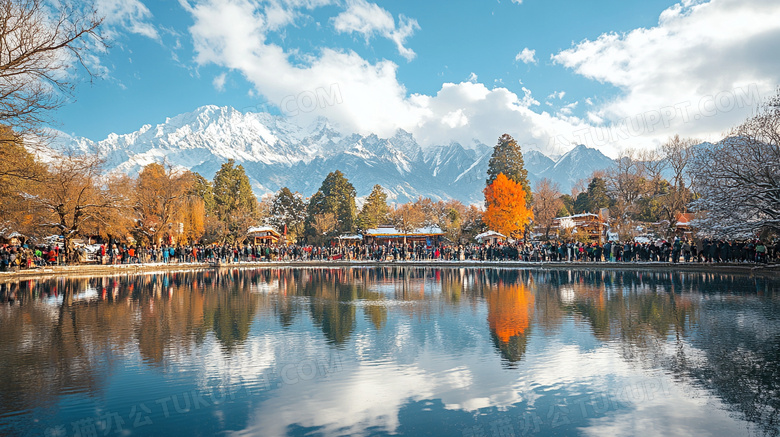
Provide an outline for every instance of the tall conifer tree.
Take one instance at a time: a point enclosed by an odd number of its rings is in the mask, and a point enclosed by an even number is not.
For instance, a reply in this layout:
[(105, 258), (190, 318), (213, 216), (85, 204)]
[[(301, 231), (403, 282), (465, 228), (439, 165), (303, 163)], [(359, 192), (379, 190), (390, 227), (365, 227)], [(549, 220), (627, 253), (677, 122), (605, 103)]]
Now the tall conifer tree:
[(306, 205), (300, 194), (291, 192), (289, 188), (283, 187), (274, 197), (271, 204), (270, 216), (267, 220), (270, 225), (274, 227), (280, 232), (284, 232), (285, 226), (290, 236), (291, 240), (301, 235), (306, 217)]
[(237, 241), (243, 239), (249, 226), (256, 225), (258, 207), (256, 197), (252, 191), (249, 179), (242, 165), (235, 166), (235, 161), (231, 159), (222, 165), (215, 175), (213, 185), (214, 206), (217, 218), (227, 226), (227, 233), (224, 237), (230, 241)]
[(367, 198), (360, 213), (357, 218), (357, 227), (362, 231), (373, 228), (386, 223), (388, 219), (389, 208), (387, 204), (387, 196), (384, 192), (381, 186), (377, 184)]
[(314, 216), (324, 214), (330, 213), (334, 214), (337, 221), (336, 231), (341, 232), (351, 232), (354, 228), (357, 208), (355, 202), (356, 191), (352, 184), (348, 181), (342, 172), (337, 170), (328, 174), (318, 191), (314, 194), (310, 200), (308, 209), (310, 226), (313, 221)]
[(520, 146), (517, 143), (510, 135), (504, 134), (498, 140), (488, 165), (488, 177), (485, 185), (490, 185), (494, 182), (498, 175), (502, 173), (509, 179), (516, 183), (521, 185), (526, 195), (526, 202), (530, 205), (532, 198), (532, 193), (528, 179), (527, 171), (524, 167), (524, 162)]

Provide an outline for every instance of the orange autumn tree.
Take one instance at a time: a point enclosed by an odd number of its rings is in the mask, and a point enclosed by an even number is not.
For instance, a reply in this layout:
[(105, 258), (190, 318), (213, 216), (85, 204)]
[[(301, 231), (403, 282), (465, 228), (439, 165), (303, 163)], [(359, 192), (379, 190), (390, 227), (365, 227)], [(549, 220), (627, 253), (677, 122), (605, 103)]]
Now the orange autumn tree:
[(500, 173), (493, 182), (486, 187), (484, 191), (486, 203), (486, 210), (483, 216), (483, 221), (490, 229), (516, 239), (533, 218), (533, 213), (526, 203), (526, 193), (521, 185), (507, 178), (504, 174)]

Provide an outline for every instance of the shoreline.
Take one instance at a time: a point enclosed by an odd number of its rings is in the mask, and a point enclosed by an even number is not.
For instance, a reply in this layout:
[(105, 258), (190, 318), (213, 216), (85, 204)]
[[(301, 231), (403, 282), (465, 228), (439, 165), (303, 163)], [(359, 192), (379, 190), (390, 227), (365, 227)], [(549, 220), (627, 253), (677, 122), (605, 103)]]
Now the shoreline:
[(335, 268), (353, 267), (357, 268), (376, 267), (468, 268), (510, 268), (544, 270), (569, 270), (642, 271), (721, 273), (746, 274), (752, 276), (780, 276), (780, 264), (759, 265), (726, 263), (710, 264), (701, 263), (635, 262), (552, 262), (494, 261), (449, 261), (437, 260), (415, 261), (365, 261), (279, 261), (220, 263), (163, 263), (100, 265), (52, 266), (12, 272), (0, 272), (0, 283), (16, 282), (26, 280), (66, 277), (133, 275), (137, 274), (203, 270), (247, 269), (266, 268), (320, 268), (324, 267)]

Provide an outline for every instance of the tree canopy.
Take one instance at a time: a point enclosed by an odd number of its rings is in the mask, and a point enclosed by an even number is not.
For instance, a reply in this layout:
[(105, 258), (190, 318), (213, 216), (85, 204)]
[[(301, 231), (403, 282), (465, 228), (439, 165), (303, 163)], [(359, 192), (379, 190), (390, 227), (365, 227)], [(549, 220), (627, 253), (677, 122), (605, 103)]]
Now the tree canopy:
[(387, 195), (381, 186), (377, 184), (373, 187), (372, 191), (367, 198), (357, 218), (357, 228), (362, 231), (373, 228), (386, 223), (388, 219), (389, 208), (387, 204)]
[(699, 197), (692, 205), (706, 215), (697, 223), (705, 232), (714, 236), (730, 238), (744, 238), (762, 232), (780, 233), (780, 89), (777, 94), (761, 107), (755, 115), (733, 130), (727, 138), (709, 147), (697, 149), (691, 166), (694, 183), (694, 190)]
[(256, 224), (257, 216), (257, 199), (252, 191), (249, 179), (242, 165), (235, 166), (234, 160), (230, 159), (221, 166), (220, 170), (216, 172), (213, 184), (214, 205), (216, 216), (227, 228), (227, 239), (232, 240), (242, 239), (249, 227)]
[(308, 209), (309, 223), (312, 224), (315, 216), (329, 213), (334, 215), (336, 221), (336, 225), (333, 231), (342, 232), (351, 232), (354, 230), (356, 214), (356, 205), (355, 203), (356, 191), (352, 184), (348, 181), (342, 172), (337, 170), (327, 175), (320, 188), (310, 199)]
[(488, 168), (487, 172), (488, 176), (486, 183), (488, 185), (492, 184), (499, 174), (503, 174), (509, 179), (521, 185), (526, 195), (526, 200), (529, 204), (532, 199), (532, 193), (528, 179), (527, 171), (524, 167), (524, 162), (522, 152), (520, 147), (514, 139), (509, 134), (505, 134), (498, 138), (498, 143), (494, 147), (492, 155), (488, 164)]
[(306, 218), (306, 205), (302, 197), (299, 193), (292, 193), (289, 188), (283, 187), (272, 199), (267, 223), (283, 233), (286, 228), (289, 237), (287, 241), (293, 241), (302, 234)]
[(496, 231), (512, 238), (519, 238), (533, 218), (533, 213), (526, 203), (526, 193), (521, 185), (509, 179), (501, 172), (493, 182), (486, 187), (484, 191), (487, 208), (482, 219), (489, 229)]

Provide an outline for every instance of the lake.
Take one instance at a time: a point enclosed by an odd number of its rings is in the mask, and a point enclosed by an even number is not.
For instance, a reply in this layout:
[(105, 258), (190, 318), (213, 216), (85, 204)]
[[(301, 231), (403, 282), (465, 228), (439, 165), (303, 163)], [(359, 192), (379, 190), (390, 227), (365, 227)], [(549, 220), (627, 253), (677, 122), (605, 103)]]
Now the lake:
[(89, 436), (150, 435), (224, 436), (265, 435), (444, 435), (463, 436), (582, 435), (780, 435), (780, 279), (711, 272), (489, 268), (407, 267), (263, 268), (208, 270), (100, 277), (44, 279), (0, 285), (0, 435)]

